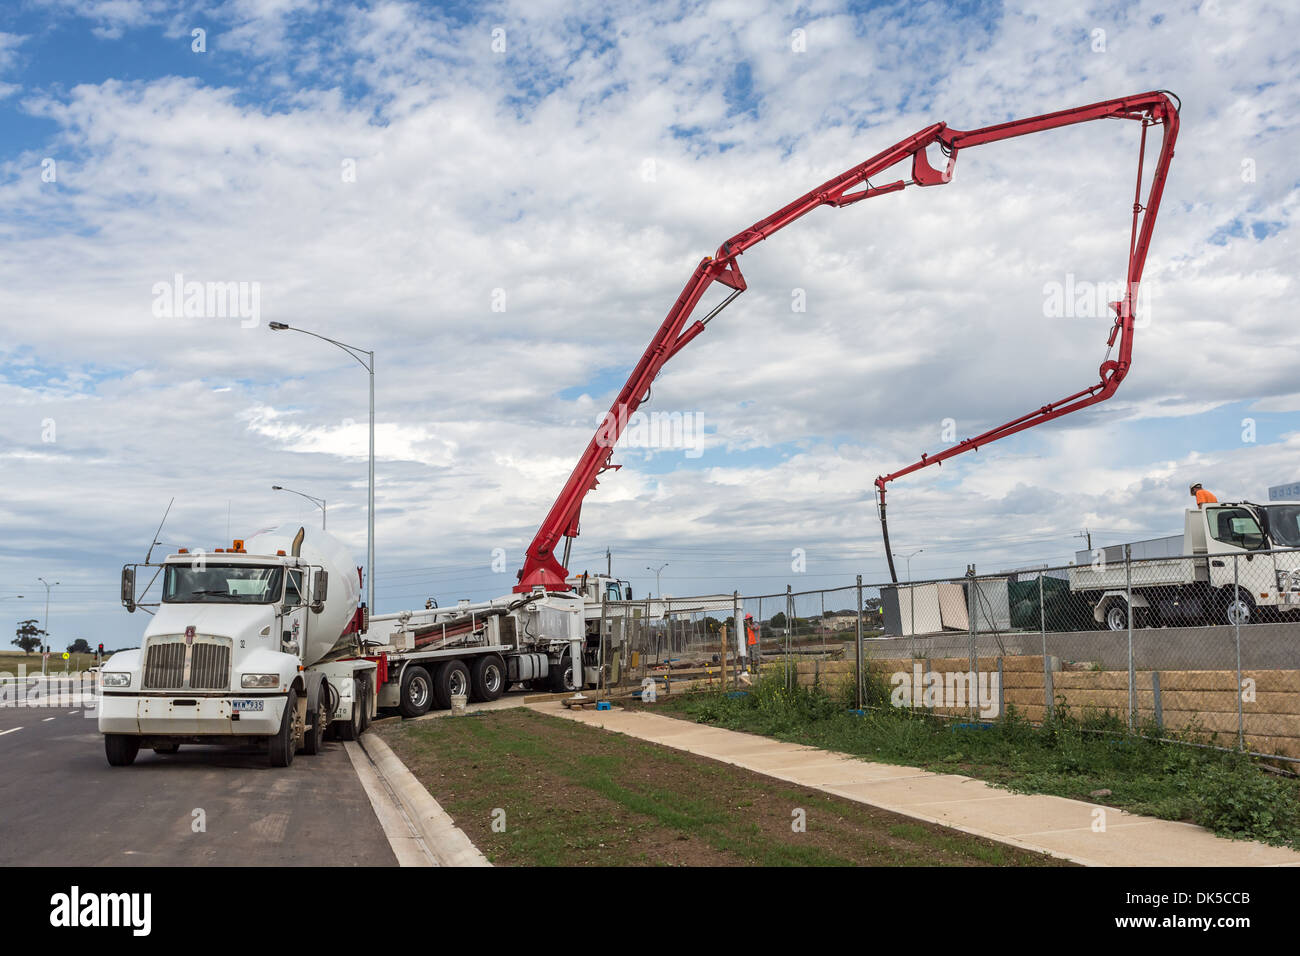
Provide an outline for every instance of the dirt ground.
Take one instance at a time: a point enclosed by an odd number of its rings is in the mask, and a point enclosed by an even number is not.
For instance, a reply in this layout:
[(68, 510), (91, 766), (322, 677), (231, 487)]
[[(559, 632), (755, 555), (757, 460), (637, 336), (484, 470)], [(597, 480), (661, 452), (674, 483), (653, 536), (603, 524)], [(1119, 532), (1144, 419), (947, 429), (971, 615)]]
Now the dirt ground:
[(811, 790), (708, 759), (519, 708), (458, 717), (405, 721), (395, 717), (373, 726), (478, 847), (497, 865), (660, 865), (667, 866), (822, 865), (1054, 866), (1062, 862)]

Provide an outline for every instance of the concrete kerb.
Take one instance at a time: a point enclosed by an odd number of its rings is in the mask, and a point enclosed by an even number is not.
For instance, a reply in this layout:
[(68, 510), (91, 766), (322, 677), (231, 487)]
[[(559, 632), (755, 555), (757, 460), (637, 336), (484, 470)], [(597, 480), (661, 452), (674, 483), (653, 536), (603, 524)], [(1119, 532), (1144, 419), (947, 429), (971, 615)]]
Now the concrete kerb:
[(435, 866), (488, 866), (492, 865), (383, 740), (375, 734), (365, 734), (359, 743), (378, 775), (391, 791), (402, 811), (432, 858)]

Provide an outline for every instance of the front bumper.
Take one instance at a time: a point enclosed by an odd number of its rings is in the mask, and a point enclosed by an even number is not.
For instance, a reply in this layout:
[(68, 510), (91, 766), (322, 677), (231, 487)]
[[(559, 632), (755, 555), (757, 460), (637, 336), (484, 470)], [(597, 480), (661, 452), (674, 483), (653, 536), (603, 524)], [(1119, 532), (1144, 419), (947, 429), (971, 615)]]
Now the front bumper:
[[(220, 697), (163, 696), (101, 693), (98, 708), (98, 728), (101, 733), (142, 735), (269, 736), (279, 731), (287, 696), (238, 697), (233, 695)], [(241, 707), (236, 718), (236, 702), (261, 701), (263, 709), (256, 711)]]

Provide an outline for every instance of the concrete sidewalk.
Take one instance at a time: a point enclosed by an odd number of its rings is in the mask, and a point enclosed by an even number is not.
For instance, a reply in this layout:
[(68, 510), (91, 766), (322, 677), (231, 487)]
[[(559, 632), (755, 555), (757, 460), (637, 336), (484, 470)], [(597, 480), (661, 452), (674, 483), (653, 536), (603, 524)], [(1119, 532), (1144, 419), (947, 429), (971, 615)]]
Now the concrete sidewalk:
[(569, 711), (553, 701), (527, 705), (540, 713), (565, 718), (731, 764), (772, 777), (1007, 844), (1095, 866), (1300, 866), (1300, 852), (1253, 842), (1224, 839), (1196, 825), (1161, 820), (1082, 801), (1046, 795), (1015, 794), (965, 776), (934, 773), (911, 767), (867, 762), (851, 756), (639, 711)]

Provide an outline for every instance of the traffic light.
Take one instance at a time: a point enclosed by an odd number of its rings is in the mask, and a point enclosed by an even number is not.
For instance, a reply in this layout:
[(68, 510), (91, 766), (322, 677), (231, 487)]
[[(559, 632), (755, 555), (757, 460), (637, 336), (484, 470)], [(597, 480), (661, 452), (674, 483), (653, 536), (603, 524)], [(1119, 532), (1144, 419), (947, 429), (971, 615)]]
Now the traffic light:
[(97, 657), (102, 657), (104, 653), (104, 647), (103, 643), (99, 643), (97, 650)]

